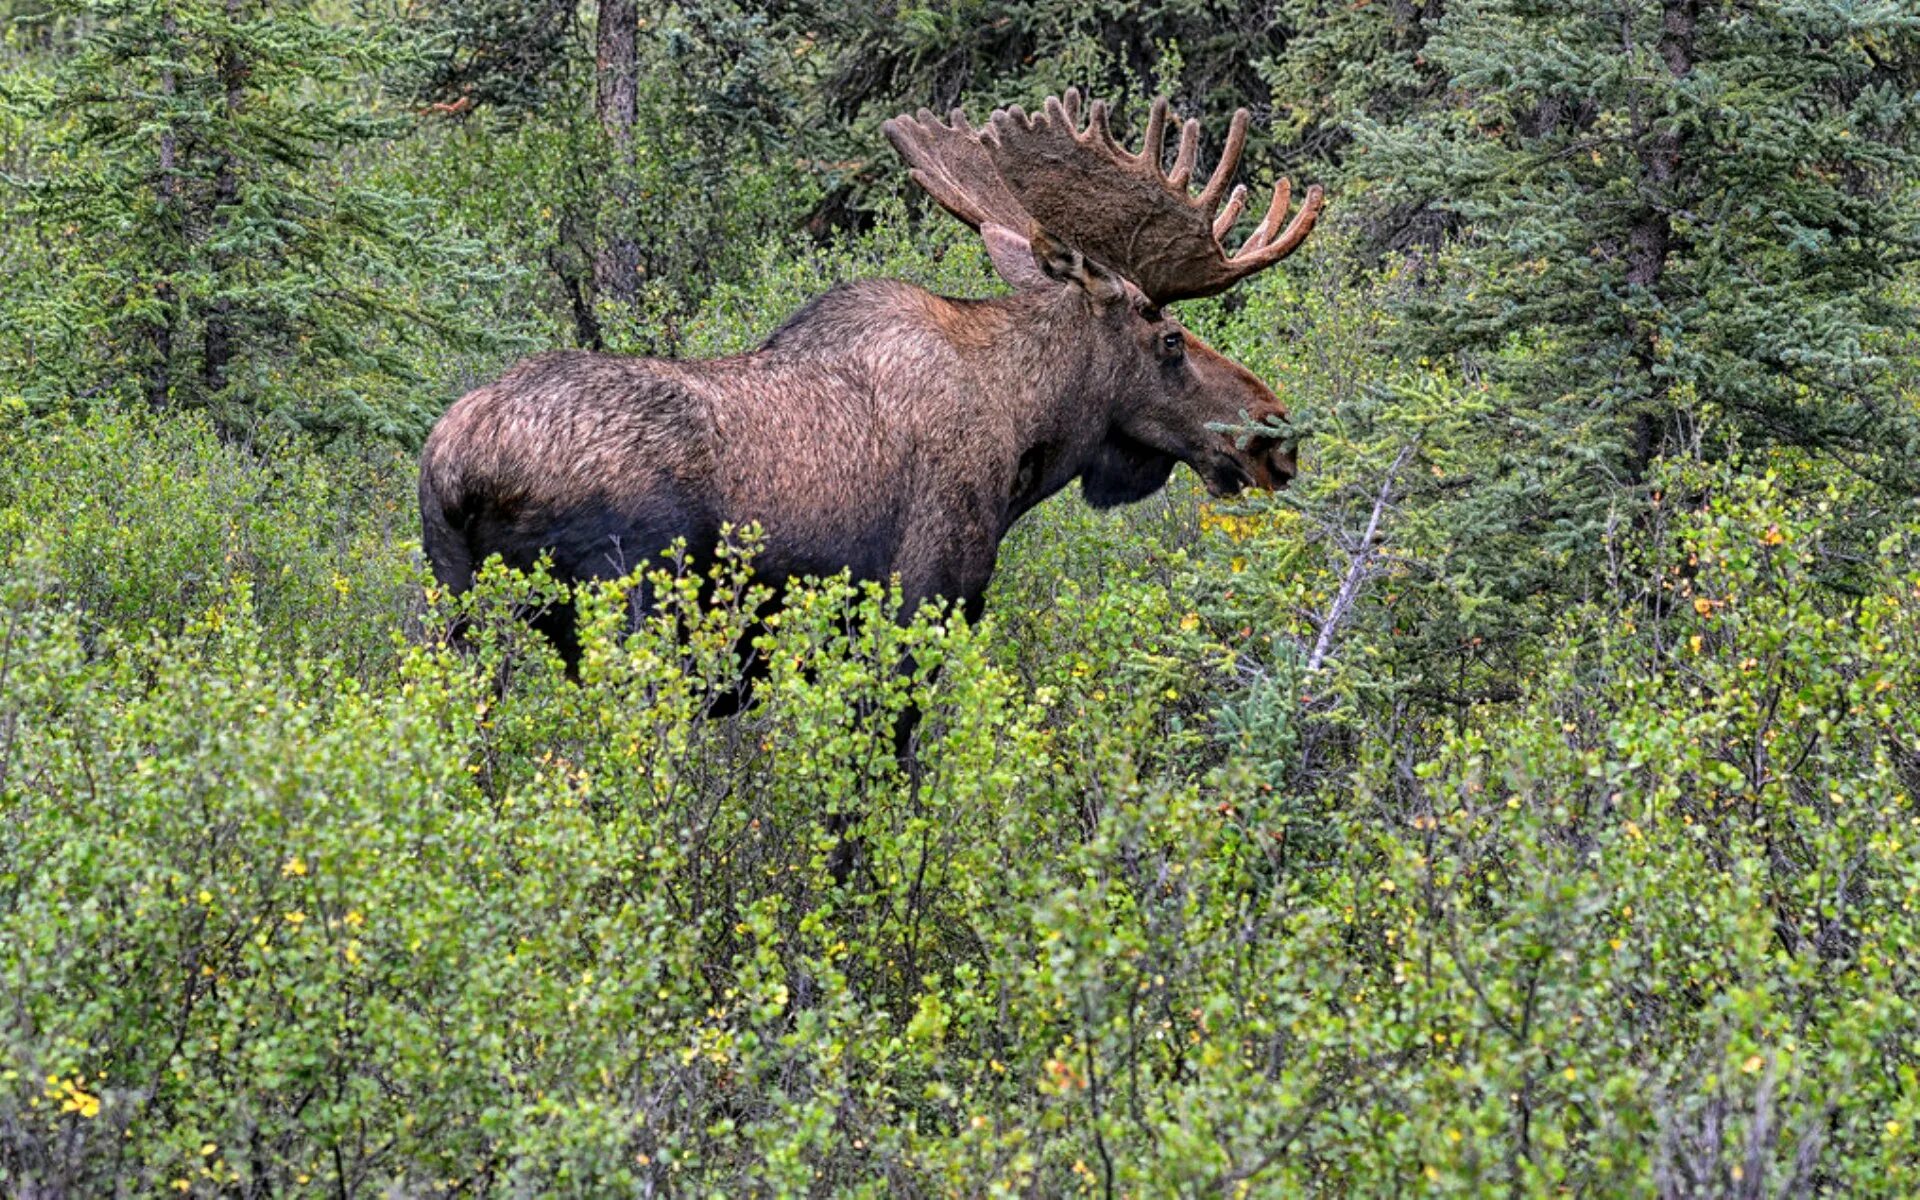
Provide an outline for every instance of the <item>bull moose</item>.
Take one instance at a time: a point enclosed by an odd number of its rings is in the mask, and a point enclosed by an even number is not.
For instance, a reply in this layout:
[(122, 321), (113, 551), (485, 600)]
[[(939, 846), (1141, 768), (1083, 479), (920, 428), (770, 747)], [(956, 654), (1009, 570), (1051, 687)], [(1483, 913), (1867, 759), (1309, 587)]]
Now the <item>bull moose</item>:
[[(958, 109), (945, 124), (925, 110), (882, 127), (918, 185), (978, 234), (1011, 296), (951, 299), (893, 279), (840, 284), (805, 305), (752, 353), (706, 361), (666, 361), (569, 350), (533, 356), (451, 406), (425, 442), (419, 483), (426, 553), (438, 582), (458, 593), (490, 554), (524, 570), (545, 553), (561, 581), (620, 578), (683, 539), (691, 563), (712, 558), (728, 525), (762, 527), (755, 574), (769, 584), (847, 569), (856, 580), (899, 580), (909, 613), (930, 597), (956, 601), (977, 618), (1002, 539), (1019, 516), (1078, 478), (1085, 500), (1100, 509), (1148, 497), (1186, 462), (1215, 496), (1284, 485), (1297, 469), (1290, 447), (1277, 437), (1237, 440), (1217, 426), (1284, 418), (1284, 406), (1255, 375), (1182, 329), (1166, 306), (1217, 293), (1289, 255), (1311, 231), (1323, 199), (1315, 186), (1286, 226), (1292, 187), (1283, 179), (1263, 220), (1234, 254), (1221, 243), (1245, 205), (1246, 187), (1227, 191), (1246, 139), (1248, 112), (1236, 112), (1216, 168), (1193, 195), (1200, 123), (1185, 120), (1170, 169), (1164, 162), (1168, 101), (1154, 101), (1138, 155), (1115, 142), (1104, 102), (1091, 102), (1082, 128), (1080, 96), (1070, 90), (1031, 115), (1014, 106), (975, 130)], [(571, 668), (579, 657), (571, 610), (553, 609), (537, 620)]]

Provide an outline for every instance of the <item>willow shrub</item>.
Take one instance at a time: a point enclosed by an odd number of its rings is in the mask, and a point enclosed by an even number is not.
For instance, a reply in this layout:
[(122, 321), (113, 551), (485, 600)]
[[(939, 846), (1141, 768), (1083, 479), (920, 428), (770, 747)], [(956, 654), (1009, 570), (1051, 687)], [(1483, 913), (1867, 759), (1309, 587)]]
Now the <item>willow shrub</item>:
[[(1613, 596), (1567, 614), (1519, 702), (1472, 711), (1414, 760), (1362, 750), (1362, 767), (1326, 804), (1345, 806), (1343, 859), (1322, 896), (1352, 941), (1310, 994), (1312, 1017), (1287, 1031), (1290, 1047), (1345, 1043), (1348, 1068), (1320, 1116), (1303, 1120), (1295, 1154), (1361, 1191), (1393, 1169), (1417, 1168), (1437, 1190), (1599, 1193), (1907, 1195), (1915, 1186), (1916, 979), (1920, 739), (1903, 698), (1920, 682), (1920, 574), (1910, 518), (1858, 544), (1871, 513), (1838, 486), (1797, 493), (1791, 476), (1696, 468), (1672, 472), (1666, 505), (1621, 538)], [(1359, 660), (1344, 669), (1366, 678), (1375, 664)]]
[[(696, 720), (705, 693), (682, 669), (720, 617), (682, 643), (671, 626), (643, 631), (617, 656), (598, 643), (577, 689), (536, 662), (497, 700), (489, 671), (425, 645), (404, 651), (391, 687), (360, 687), (311, 654), (283, 655), (264, 640), (246, 584), (226, 587), (182, 633), (128, 642), (84, 636), (75, 614), (13, 594), (12, 656), (34, 669), (9, 689), (4, 967), (7, 983), (5, 1124), (12, 1177), (70, 1191), (242, 1188), (574, 1184), (588, 1192), (732, 1164), (714, 1159), (741, 1138), (766, 1142), (770, 1178), (805, 1179), (810, 1123), (824, 1139), (842, 1105), (891, 1107), (890, 1090), (863, 1097), (867, 1073), (914, 1074), (883, 1014), (955, 965), (968, 911), (997, 878), (982, 856), (1018, 833), (985, 836), (979, 791), (1017, 791), (1036, 739), (1003, 677), (980, 669), (969, 641), (933, 619), (901, 632), (938, 685), (898, 674), (891, 623), (847, 624), (844, 590), (788, 610), (767, 649), (772, 670), (751, 728)], [(940, 724), (916, 787), (902, 778), (888, 730), (857, 719), (916, 697)], [(835, 807), (862, 814), (859, 888), (835, 888), (825, 871)], [(830, 647), (839, 660), (813, 673), (795, 665)], [(489, 637), (481, 662), (498, 671), (506, 643)], [(504, 598), (525, 585), (503, 581), (482, 599)]]
[(298, 445), (241, 447), (222, 440), (203, 417), (24, 420), (24, 414), (0, 433), (0, 558), (13, 582), (33, 584), (39, 605), (67, 610), (83, 637), (179, 635), (223, 595), (244, 582), (264, 636), (286, 646), (326, 647), (342, 672), (390, 669), (395, 628), (415, 618), (417, 584), (402, 564), (418, 537), (411, 463), (396, 453), (304, 453)]

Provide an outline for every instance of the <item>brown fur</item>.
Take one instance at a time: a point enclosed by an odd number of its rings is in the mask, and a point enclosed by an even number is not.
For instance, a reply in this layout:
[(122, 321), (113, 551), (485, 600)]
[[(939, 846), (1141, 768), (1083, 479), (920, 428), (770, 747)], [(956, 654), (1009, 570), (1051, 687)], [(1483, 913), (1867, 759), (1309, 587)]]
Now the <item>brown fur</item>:
[[(1162, 340), (1180, 328), (1126, 285), (1069, 251), (1043, 244), (1034, 248), (1047, 279), (1009, 297), (979, 301), (946, 299), (894, 280), (835, 287), (793, 316), (754, 354), (683, 363), (568, 351), (536, 356), (457, 402), (434, 428), (423, 453), (420, 486), (427, 554), (441, 583), (460, 591), (491, 553), (523, 569), (546, 551), (562, 579), (607, 578), (653, 563), (674, 538), (685, 538), (697, 562), (712, 554), (723, 523), (761, 525), (766, 539), (755, 571), (770, 583), (848, 568), (857, 579), (899, 578), (910, 610), (929, 597), (955, 598), (976, 615), (1002, 539), (1018, 516), (1078, 477), (1089, 500), (1102, 506), (1140, 498), (1162, 487), (1175, 461), (1187, 461), (1216, 492), (1285, 484), (1293, 460), (1268, 441), (1242, 451), (1206, 424), (1281, 415), (1279, 401), (1249, 372), (1188, 335), (1184, 357), (1170, 362)], [(571, 659), (571, 629), (551, 630)]]

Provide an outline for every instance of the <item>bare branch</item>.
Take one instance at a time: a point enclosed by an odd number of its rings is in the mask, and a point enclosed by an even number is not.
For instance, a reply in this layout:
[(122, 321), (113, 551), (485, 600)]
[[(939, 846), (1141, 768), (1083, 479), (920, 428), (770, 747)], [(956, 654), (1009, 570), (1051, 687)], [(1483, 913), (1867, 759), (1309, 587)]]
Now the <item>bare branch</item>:
[(1350, 551), (1350, 564), (1341, 585), (1320, 627), (1317, 639), (1305, 668), (1310, 673), (1319, 670), (1332, 652), (1335, 636), (1370, 577), (1372, 567), (1379, 558), (1380, 525), (1389, 505), (1393, 487), (1400, 472), (1413, 453), (1415, 445), (1409, 444), (1403, 447), (1387, 471), (1373, 506), (1369, 521), (1359, 546)]

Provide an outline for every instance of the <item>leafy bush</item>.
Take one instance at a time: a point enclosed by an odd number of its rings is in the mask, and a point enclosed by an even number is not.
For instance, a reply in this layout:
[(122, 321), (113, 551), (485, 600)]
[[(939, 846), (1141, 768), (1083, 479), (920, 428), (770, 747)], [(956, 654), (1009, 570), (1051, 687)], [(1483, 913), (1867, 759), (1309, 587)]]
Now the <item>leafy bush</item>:
[(23, 422), (0, 433), (0, 560), (16, 586), (31, 587), (39, 603), (69, 612), (88, 641), (104, 635), (179, 637), (243, 584), (264, 637), (277, 646), (327, 648), (351, 671), (389, 662), (397, 619), (408, 612), (418, 585), (405, 563), (418, 534), (411, 464), (391, 451), (303, 453), (293, 444), (244, 450), (223, 442), (205, 418), (159, 419), (102, 415), (90, 419)]
[[(1919, 857), (1920, 516), (1908, 492), (1917, 399), (1913, 20), (1893, 4), (1736, 10), (1520, 5), (1087, 5), (557, 4), (432, 0), (388, 21), (355, 5), (89, 2), (11, 7), (0, 49), (0, 260), (0, 891), (0, 1191), (10, 1195), (660, 1195), (1920, 1195)], [(1209, 121), (1252, 106), (1251, 158), (1333, 183), (1337, 201), (1302, 254), (1181, 317), (1281, 393), (1305, 469), (1286, 493), (1209, 502), (1185, 470), (1151, 502), (1100, 514), (1065, 496), (1032, 512), (1006, 542), (982, 624), (841, 578), (806, 582), (770, 613), (747, 529), (704, 579), (656, 562), (657, 610), (634, 618), (631, 581), (579, 590), (491, 566), (470, 595), (442, 595), (417, 559), (410, 445), (444, 405), (537, 342), (706, 357), (749, 349), (830, 282), (886, 274), (961, 296), (1000, 291), (975, 236), (941, 215), (921, 224), (873, 123), (900, 110), (1022, 100), (1090, 80), (1137, 119), (1148, 80)], [(564, 599), (587, 626), (576, 680), (519, 617)]]

